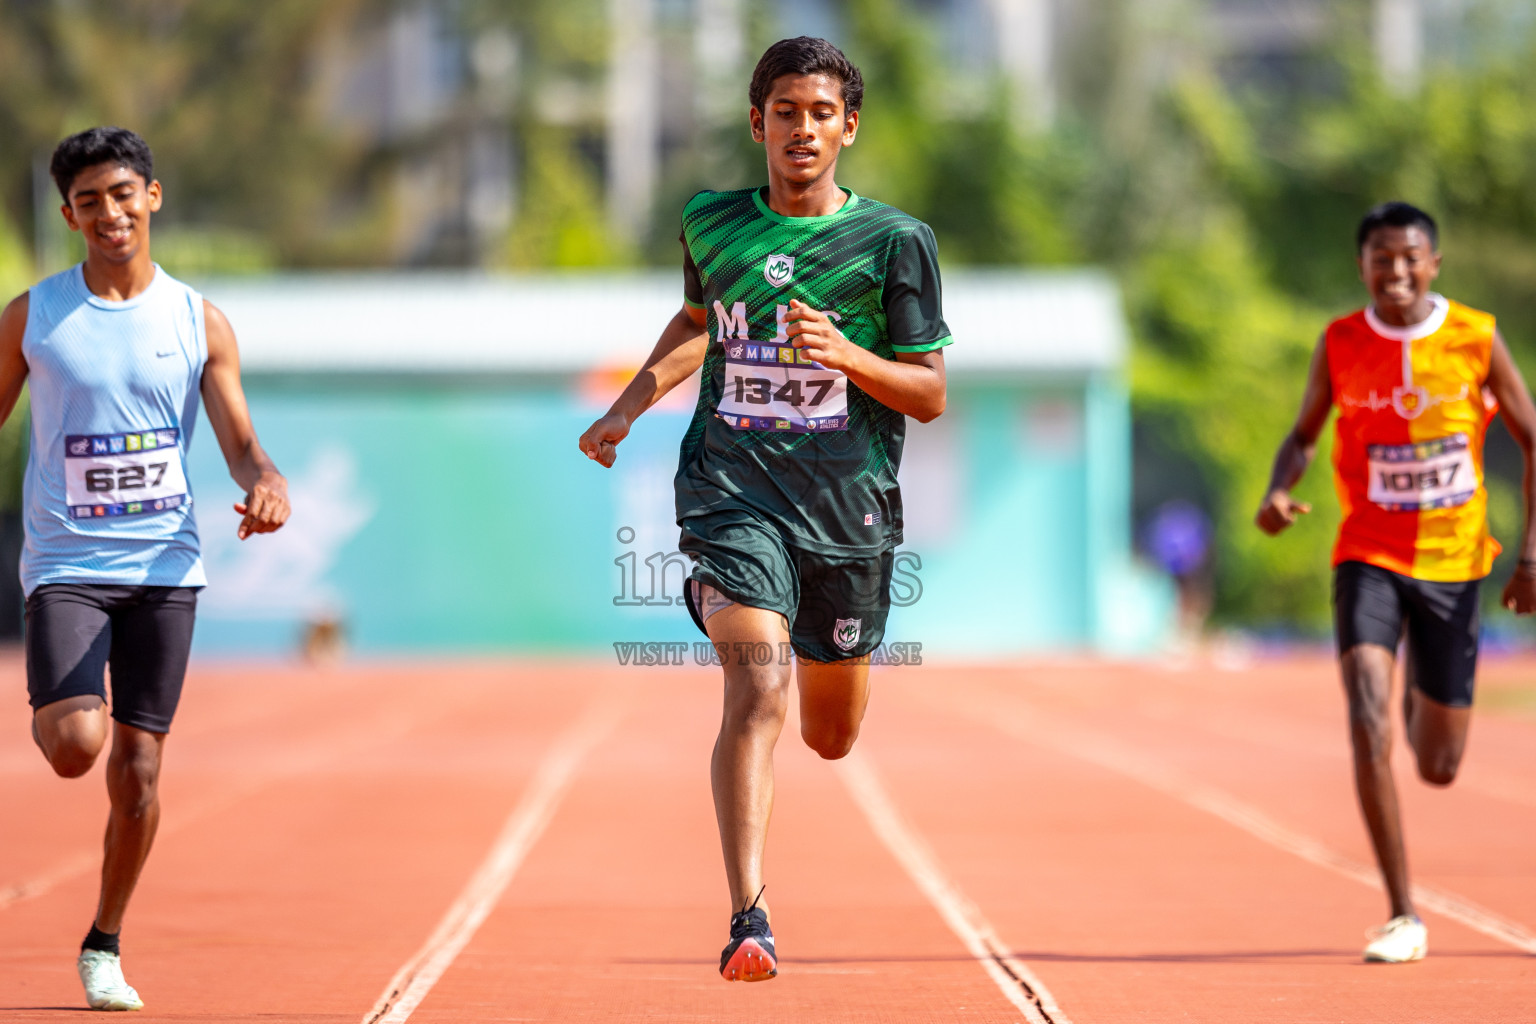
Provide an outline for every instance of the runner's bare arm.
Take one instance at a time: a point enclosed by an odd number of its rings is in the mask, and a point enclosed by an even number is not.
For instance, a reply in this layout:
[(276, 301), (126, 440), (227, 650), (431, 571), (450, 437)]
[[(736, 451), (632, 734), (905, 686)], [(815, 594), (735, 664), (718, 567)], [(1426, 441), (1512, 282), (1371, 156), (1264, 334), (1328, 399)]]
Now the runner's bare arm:
[(8, 419), (18, 400), (26, 379), (28, 368), (22, 353), (22, 348), (29, 309), (29, 293), (24, 292), (8, 304), (0, 315), (0, 425)]
[(1328, 370), (1325, 337), (1320, 337), (1312, 357), (1301, 407), (1295, 424), (1277, 450), (1267, 492), (1255, 518), (1258, 528), (1275, 536), (1294, 523), (1297, 516), (1311, 511), (1311, 505), (1291, 500), (1290, 491), (1302, 477), (1313, 459), (1318, 438), (1327, 420), (1333, 401)]
[(1502, 594), (1503, 605), (1517, 614), (1529, 614), (1536, 610), (1536, 513), (1536, 406), (1501, 334), (1494, 332), (1487, 386), (1499, 404), (1501, 418), (1522, 452), (1524, 463), (1525, 520), (1516, 568)]
[(917, 353), (897, 353), (895, 361), (887, 360), (847, 340), (827, 316), (797, 300), (792, 300), (786, 319), (786, 332), (796, 347), (804, 349), (809, 357), (827, 367), (841, 372), (873, 398), (890, 408), (926, 423), (941, 415), (946, 405), (946, 376), (942, 350)]
[(705, 311), (684, 305), (667, 325), (642, 368), (630, 382), (605, 415), (593, 423), (579, 438), (579, 447), (588, 457), (607, 467), (612, 467), (616, 456), (616, 445), (625, 438), (636, 419), (674, 388), (699, 370), (703, 363), (708, 342)]
[(288, 519), (290, 512), (286, 481), (260, 445), (251, 421), (241, 382), (238, 348), (233, 330), (225, 316), (211, 303), (204, 301), (208, 355), (201, 382), (201, 391), (207, 413), (233, 479), (246, 493), (245, 502), (234, 504), (234, 510), (243, 517), (236, 533), (242, 540), (255, 533), (268, 533), (279, 529)]

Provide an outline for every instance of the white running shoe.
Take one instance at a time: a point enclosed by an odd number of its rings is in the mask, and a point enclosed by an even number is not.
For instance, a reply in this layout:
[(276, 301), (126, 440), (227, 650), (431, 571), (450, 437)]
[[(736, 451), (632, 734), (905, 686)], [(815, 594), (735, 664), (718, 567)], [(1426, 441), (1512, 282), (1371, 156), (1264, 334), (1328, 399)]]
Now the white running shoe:
[(77, 970), (85, 989), (88, 1005), (94, 1010), (130, 1011), (142, 1009), (143, 1003), (135, 990), (126, 983), (122, 972), (120, 955), (96, 950), (83, 950), (77, 961)]
[(1417, 916), (1403, 915), (1394, 918), (1385, 925), (1368, 931), (1366, 936), (1370, 940), (1363, 953), (1364, 960), (1368, 962), (1401, 963), (1419, 960), (1425, 956), (1427, 949), (1427, 928)]

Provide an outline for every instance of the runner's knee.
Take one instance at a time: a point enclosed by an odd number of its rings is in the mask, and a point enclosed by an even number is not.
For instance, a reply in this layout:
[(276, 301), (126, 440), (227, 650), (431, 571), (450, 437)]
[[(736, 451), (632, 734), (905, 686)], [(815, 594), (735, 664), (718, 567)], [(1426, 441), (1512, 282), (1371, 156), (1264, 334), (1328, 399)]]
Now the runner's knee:
[(1420, 777), (1427, 783), (1438, 786), (1447, 786), (1454, 782), (1459, 769), (1460, 752), (1442, 750), (1419, 755), (1416, 760)]
[(127, 771), (117, 779), (115, 784), (108, 788), (113, 811), (134, 819), (143, 817), (157, 801), (157, 780), (153, 777)]
[(141, 745), (121, 753), (115, 749), (108, 765), (108, 789), (114, 811), (133, 817), (142, 817), (157, 799), (159, 764), (159, 750), (153, 746)]
[(74, 778), (86, 774), (94, 765), (105, 744), (106, 730), (104, 720), (93, 715), (72, 714), (59, 718), (46, 714), (35, 714), (32, 725), (34, 738), (57, 775), (66, 778)]
[(725, 700), (725, 716), (727, 723), (740, 728), (752, 728), (762, 726), (781, 727), (787, 713), (788, 697), (787, 680), (770, 671), (747, 671), (727, 680)]
[(45, 754), (52, 768), (57, 775), (64, 778), (77, 778), (89, 772), (94, 765), (101, 749), (100, 744), (93, 745), (70, 738), (59, 740), (45, 749)]
[(1419, 772), (1422, 779), (1429, 784), (1439, 786), (1449, 786), (1454, 782), (1458, 769), (1458, 765), (1438, 763), (1431, 765), (1427, 765), (1421, 762), (1419, 766)]
[(808, 719), (802, 719), (801, 728), (802, 740), (823, 759), (834, 760), (841, 759), (851, 752), (858, 735), (858, 727), (843, 724), (831, 725), (813, 722)]
[(1377, 762), (1386, 762), (1390, 755), (1392, 738), (1389, 717), (1384, 711), (1371, 707), (1363, 707), (1358, 703), (1352, 703), (1350, 711), (1350, 728), (1351, 740), (1357, 757), (1364, 758)]

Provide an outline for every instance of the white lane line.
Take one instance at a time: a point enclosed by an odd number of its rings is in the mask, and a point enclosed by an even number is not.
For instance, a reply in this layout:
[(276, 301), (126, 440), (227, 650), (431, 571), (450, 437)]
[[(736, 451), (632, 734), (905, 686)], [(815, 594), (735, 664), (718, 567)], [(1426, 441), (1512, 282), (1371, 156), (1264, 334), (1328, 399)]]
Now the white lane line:
[[(1351, 859), (1308, 836), (1279, 823), (1254, 806), (1218, 788), (1188, 778), (1155, 759), (1105, 735), (1079, 728), (1013, 701), (956, 698), (952, 693), (942, 706), (957, 707), (962, 700), (966, 714), (1019, 739), (1048, 747), (1121, 774), (1218, 818), (1279, 849), (1379, 891), (1383, 886), (1377, 869)], [(1520, 924), (1451, 891), (1421, 883), (1412, 883), (1411, 892), (1415, 903), (1525, 952), (1536, 953), (1536, 935)]]
[(364, 1024), (402, 1024), (406, 1021), (476, 933), (553, 817), (585, 757), (617, 727), (627, 701), (610, 687), (599, 693), (578, 720), (554, 741), (488, 854), (421, 949), (397, 971), (371, 1010), (362, 1019)]
[(900, 814), (870, 763), (856, 752), (835, 763), (836, 770), (872, 828), (958, 938), (992, 978), (1005, 997), (1022, 1012), (1029, 1024), (1071, 1024), (1049, 991), (1027, 966), (1015, 958), (977, 907), (945, 873), (935, 854)]
[(75, 854), (48, 871), (25, 880), (0, 887), (0, 911), (13, 904), (44, 895), (61, 884), (99, 868), (103, 856), (99, 850)]

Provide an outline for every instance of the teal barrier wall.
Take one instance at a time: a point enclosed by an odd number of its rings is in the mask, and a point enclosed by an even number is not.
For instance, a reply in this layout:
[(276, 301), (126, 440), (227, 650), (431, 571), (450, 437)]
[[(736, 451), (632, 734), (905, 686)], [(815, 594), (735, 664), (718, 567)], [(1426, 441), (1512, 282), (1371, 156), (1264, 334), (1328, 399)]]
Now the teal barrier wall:
[[(575, 440), (597, 413), (570, 378), (448, 380), (406, 376), (366, 378), (323, 374), (307, 377), (251, 376), (247, 383), (252, 412), (264, 444), (290, 479), (295, 516), (281, 533), (237, 543), (231, 502), (239, 499), (204, 420), (189, 460), (210, 575), (195, 640), (200, 653), (290, 653), (308, 622), (335, 619), (356, 651), (611, 652), (614, 642), (701, 640), (678, 601), (684, 565), (675, 550), (671, 481), (687, 409), (655, 409), (638, 423), (609, 472), (580, 456)], [(977, 657), (1052, 649), (1136, 649), (1158, 641), (1171, 599), (1166, 588), (1131, 565), (1128, 552), (1129, 427), (1125, 391), (1112, 375), (1032, 379), (996, 376), (952, 378), (948, 413), (930, 425), (910, 423), (902, 478), (907, 507), (907, 556), (899, 566), (897, 600), (887, 639), (921, 643), (929, 653)]]

